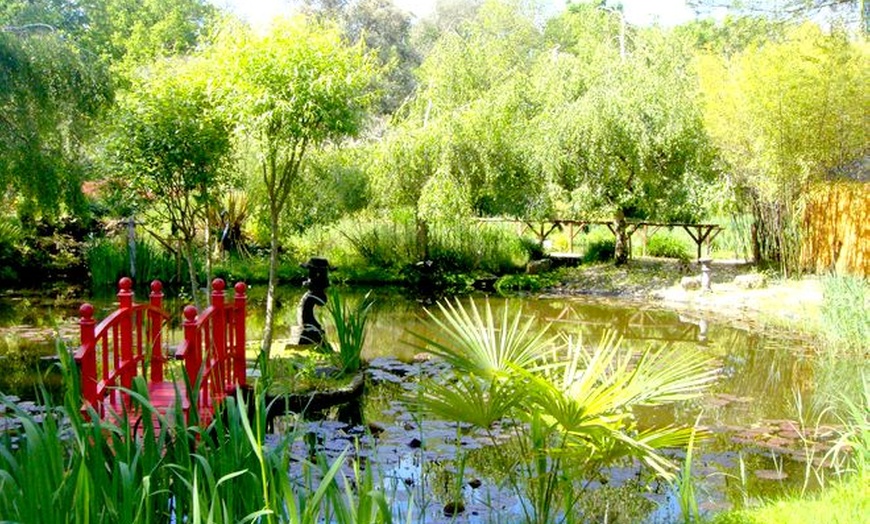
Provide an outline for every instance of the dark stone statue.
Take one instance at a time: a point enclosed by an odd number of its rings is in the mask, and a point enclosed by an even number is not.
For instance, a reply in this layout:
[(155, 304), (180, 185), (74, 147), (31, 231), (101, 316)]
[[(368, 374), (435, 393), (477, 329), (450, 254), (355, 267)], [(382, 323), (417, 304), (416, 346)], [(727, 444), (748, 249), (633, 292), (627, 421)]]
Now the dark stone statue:
[(329, 285), (328, 273), (331, 268), (328, 263), (327, 259), (319, 257), (313, 257), (300, 266), (308, 270), (308, 277), (303, 284), (308, 290), (301, 299), (298, 311), (298, 322), (301, 327), (301, 332), (299, 340), (300, 345), (322, 344), (324, 337), (324, 332), (314, 313), (315, 306), (321, 306), (327, 303), (326, 289)]

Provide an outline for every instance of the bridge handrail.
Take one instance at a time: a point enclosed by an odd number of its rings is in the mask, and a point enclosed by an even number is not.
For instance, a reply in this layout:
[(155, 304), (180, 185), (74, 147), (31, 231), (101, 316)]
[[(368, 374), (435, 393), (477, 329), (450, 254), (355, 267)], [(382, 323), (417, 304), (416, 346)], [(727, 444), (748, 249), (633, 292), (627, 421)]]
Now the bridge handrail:
[[(119, 280), (118, 307), (97, 325), (92, 304), (84, 303), (80, 309), (81, 344), (73, 356), (80, 369), (82, 393), (85, 403), (97, 409), (101, 416), (105, 414), (105, 403), (123, 407), (128, 406), (129, 398), (122, 390), (130, 388), (141, 364), (141, 372), (155, 392), (166, 392), (162, 366), (167, 359), (163, 350), (163, 332), (171, 317), (162, 307), (162, 285), (158, 280), (151, 283), (150, 303), (133, 304), (132, 280), (126, 277)], [(190, 384), (196, 384), (200, 379), (199, 390), (187, 399), (202, 414), (224, 398), (234, 388), (246, 386), (245, 337), (246, 285), (240, 282), (234, 286), (235, 294), (231, 304), (225, 304), (224, 290), (226, 286), (222, 278), (212, 281), (212, 304), (199, 315), (194, 305), (184, 308), (184, 339), (172, 356), (184, 361), (185, 374)], [(159, 401), (170, 403), (174, 398)]]
[(244, 350), (246, 302), (246, 284), (238, 283), (234, 286), (235, 294), (232, 304), (226, 304), (224, 290), (226, 286), (224, 280), (217, 278), (212, 283), (211, 305), (198, 314), (195, 306), (189, 305), (184, 309), (184, 340), (180, 345), (175, 357), (184, 361), (186, 372), (191, 384), (200, 381), (198, 402), (200, 407), (219, 402), (235, 387), (246, 387), (246, 368)]
[[(171, 316), (162, 308), (162, 285), (158, 280), (151, 283), (150, 303), (133, 304), (132, 280), (125, 277), (119, 283), (119, 308), (96, 325), (93, 306), (86, 303), (80, 307), (81, 344), (73, 356), (81, 371), (83, 397), (86, 402), (95, 407), (102, 407), (102, 403), (118, 384), (130, 388), (138, 366), (142, 362), (145, 375), (145, 363), (150, 362), (149, 378), (153, 381), (162, 381), (164, 357), (162, 347), (163, 331)], [(101, 361), (97, 363), (97, 351), (99, 347), (103, 348)], [(143, 337), (147, 317), (147, 331)], [(144, 351), (149, 345), (150, 353)]]

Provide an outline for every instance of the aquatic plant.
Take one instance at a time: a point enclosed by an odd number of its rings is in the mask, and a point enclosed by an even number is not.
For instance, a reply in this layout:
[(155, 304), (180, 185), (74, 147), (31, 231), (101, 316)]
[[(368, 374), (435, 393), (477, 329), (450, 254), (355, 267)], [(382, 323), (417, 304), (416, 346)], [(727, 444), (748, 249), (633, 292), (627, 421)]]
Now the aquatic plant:
[(337, 348), (330, 345), (331, 355), (337, 366), (343, 374), (354, 374), (361, 368), (361, 354), (367, 334), (367, 323), (374, 300), (369, 291), (354, 307), (348, 303), (337, 289), (332, 288), (329, 292), (326, 308), (337, 340)]
[[(433, 337), (414, 334), (417, 346), (450, 362), (457, 374), (452, 381), (427, 383), (405, 401), (425, 412), (486, 430), (501, 459), (508, 482), (520, 500), (526, 522), (543, 523), (580, 517), (570, 514), (585, 486), (606, 467), (627, 459), (638, 459), (663, 478), (672, 479), (677, 466), (658, 452), (663, 448), (685, 446), (695, 435), (691, 428), (670, 427), (637, 429), (633, 406), (658, 405), (693, 398), (705, 390), (715, 379), (717, 372), (710, 360), (692, 351), (675, 352), (652, 347), (639, 355), (624, 349), (614, 334), (607, 334), (591, 349), (574, 339), (548, 336), (547, 329), (533, 328), (533, 319), (523, 319), (522, 312), (506, 309), (498, 322), (487, 301), (482, 310), (471, 300), (466, 307), (460, 301), (439, 303), (437, 312), (429, 312), (431, 321), (439, 328)], [(509, 446), (492, 431), (495, 423), (507, 420), (517, 420)]]
[[(292, 445), (302, 434), (294, 432), (272, 445), (266, 445), (266, 404), (261, 390), (252, 393), (250, 407), (243, 396), (230, 397), (210, 427), (200, 428), (186, 424), (180, 401), (174, 411), (159, 414), (149, 402), (144, 382), (138, 378), (129, 392), (131, 409), (102, 421), (91, 408), (81, 409), (81, 398), (74, 387), (69, 387), (62, 406), (51, 406), (46, 399), (43, 415), (29, 413), (4, 400), (5, 408), (20, 421), (20, 430), (0, 434), (0, 513), (4, 520), (24, 523), (57, 522), (154, 523), (158, 522), (221, 523), (252, 522), (306, 524), (326, 521), (339, 523), (390, 522), (389, 504), (371, 477), (364, 476), (354, 464), (356, 481), (347, 480), (342, 470), (347, 460), (347, 451), (332, 461), (293, 456)], [(77, 384), (75, 369), (62, 351), (67, 384)], [(300, 465), (302, 473), (290, 474), (290, 463)]]

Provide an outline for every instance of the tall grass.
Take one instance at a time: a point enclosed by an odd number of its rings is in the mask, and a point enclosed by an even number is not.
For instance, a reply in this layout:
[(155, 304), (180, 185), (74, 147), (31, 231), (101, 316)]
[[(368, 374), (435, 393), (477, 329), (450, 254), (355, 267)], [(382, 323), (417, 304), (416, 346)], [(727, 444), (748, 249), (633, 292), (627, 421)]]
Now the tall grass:
[(335, 362), (343, 374), (354, 374), (361, 368), (361, 353), (364, 346), (367, 333), (367, 323), (374, 300), (369, 291), (354, 307), (341, 297), (340, 292), (334, 288), (329, 293), (327, 308), (337, 342), (337, 348), (332, 348)]
[[(86, 258), (93, 286), (98, 287), (113, 285), (123, 276), (131, 276), (131, 253), (128, 243), (122, 238), (99, 238), (91, 241), (86, 248)], [(150, 241), (139, 239), (135, 245), (135, 273), (137, 280), (148, 282), (157, 279), (167, 283), (178, 281), (178, 262), (173, 254), (169, 253), (162, 247)]]
[[(866, 377), (862, 377), (862, 394), (856, 399), (843, 398), (845, 409), (835, 415), (840, 421), (839, 436), (817, 466), (813, 459), (814, 455), (807, 452), (806, 476), (814, 475), (824, 489), (817, 493), (807, 496), (805, 486), (799, 493), (779, 499), (766, 501), (759, 506), (720, 513), (709, 519), (714, 524), (777, 524), (781, 523), (800, 524), (832, 523), (839, 524), (863, 524), (870, 513), (870, 499), (867, 495), (867, 487), (869, 482), (867, 464), (870, 457), (870, 389)], [(825, 483), (825, 466), (832, 466), (837, 476), (835, 483)]]
[(469, 273), (479, 271), (501, 274), (514, 271), (528, 262), (529, 254), (521, 238), (510, 228), (492, 224), (479, 224), (472, 219), (450, 227), (431, 225), (425, 235), (418, 231), (413, 213), (395, 211), (388, 215), (374, 215), (370, 212), (343, 219), (332, 227), (314, 229), (293, 240), (294, 249), (303, 254), (326, 256), (343, 273), (362, 276), (364, 268), (375, 268), (386, 274), (395, 274), (425, 259), (434, 262), (441, 271)]
[(830, 345), (830, 349), (835, 353), (846, 352), (854, 352), (863, 353), (865, 357), (870, 349), (870, 285), (866, 279), (857, 276), (839, 275), (833, 275), (822, 278), (823, 290), (823, 299), (822, 310), (823, 328)]
[[(345, 452), (330, 464), (322, 457), (313, 462), (304, 457), (292, 456), (291, 447), (300, 434), (288, 435), (275, 445), (266, 445), (266, 397), (256, 392), (249, 406), (243, 397), (229, 398), (212, 425), (205, 429), (187, 425), (180, 408), (165, 414), (157, 413), (148, 401), (145, 383), (139, 378), (129, 392), (132, 402), (130, 410), (101, 421), (92, 409), (80, 410), (80, 398), (75, 387), (68, 388), (63, 406), (51, 406), (46, 399), (45, 415), (38, 416), (7, 403), (4, 408), (20, 422), (20, 431), (0, 434), (0, 515), (4, 521), (27, 523), (57, 522), (132, 523), (227, 523), (248, 522), (310, 524), (323, 521), (343, 523), (390, 522), (389, 505), (370, 478), (362, 477), (355, 492), (341, 470), (347, 456)], [(67, 384), (77, 384), (74, 368), (62, 352)], [(291, 463), (300, 464), (303, 474), (291, 475)]]
[(646, 248), (647, 254), (652, 257), (671, 258), (687, 262), (693, 258), (694, 250), (694, 246), (690, 246), (686, 238), (668, 231), (660, 231), (654, 235), (648, 240)]

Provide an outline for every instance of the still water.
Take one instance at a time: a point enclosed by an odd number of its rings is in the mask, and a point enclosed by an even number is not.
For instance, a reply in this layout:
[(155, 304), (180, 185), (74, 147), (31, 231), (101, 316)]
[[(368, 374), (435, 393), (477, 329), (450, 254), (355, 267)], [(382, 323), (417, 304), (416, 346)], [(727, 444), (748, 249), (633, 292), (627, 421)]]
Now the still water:
[[(683, 314), (644, 303), (589, 297), (490, 298), (494, 310), (515, 306), (554, 330), (594, 344), (606, 331), (615, 331), (629, 347), (644, 349), (650, 345), (670, 345), (675, 351), (697, 349), (715, 358), (721, 367), (721, 378), (704, 398), (665, 409), (650, 410), (642, 414), (644, 424), (693, 423), (700, 416), (700, 423), (711, 430), (713, 437), (701, 445), (696, 471), (702, 494), (702, 507), (712, 510), (799, 486), (803, 479), (804, 461), (818, 459), (830, 445), (821, 436), (808, 440), (809, 432), (834, 423), (824, 412), (860, 383), (861, 366), (816, 357), (812, 342), (788, 333), (760, 330), (709, 314)], [(50, 359), (60, 346), (74, 347), (78, 342), (77, 311), (83, 299), (61, 293), (50, 296), (19, 292), (0, 295), (0, 393), (33, 400), (36, 384), (41, 381), (52, 391), (60, 390), (57, 376), (51, 372)], [(410, 362), (419, 349), (410, 344), (409, 332), (428, 335), (425, 306), (395, 290), (378, 289), (363, 357), (369, 361), (383, 361), (385, 357)], [(388, 386), (369, 386), (363, 411), (368, 418), (391, 427), (404, 425)], [(296, 320), (296, 307), (303, 290), (284, 286), (278, 295), (276, 338), (287, 337)], [(249, 292), (248, 338), (258, 339), (263, 328), (264, 287), (254, 286)], [(399, 458), (392, 466), (398, 476), (415, 455), (398, 452), (406, 448), (408, 436), (399, 432), (380, 446)], [(113, 296), (108, 291), (104, 296), (90, 297), (100, 319), (113, 309)], [(359, 299), (365, 291), (345, 289), (341, 293), (350, 301)], [(182, 301), (167, 300), (168, 311), (182, 311)], [(656, 502), (666, 509), (670, 502), (663, 491)], [(806, 440), (817, 441), (818, 449), (807, 449)], [(431, 432), (454, 430), (432, 427)], [(144, 290), (136, 295), (144, 301)]]

